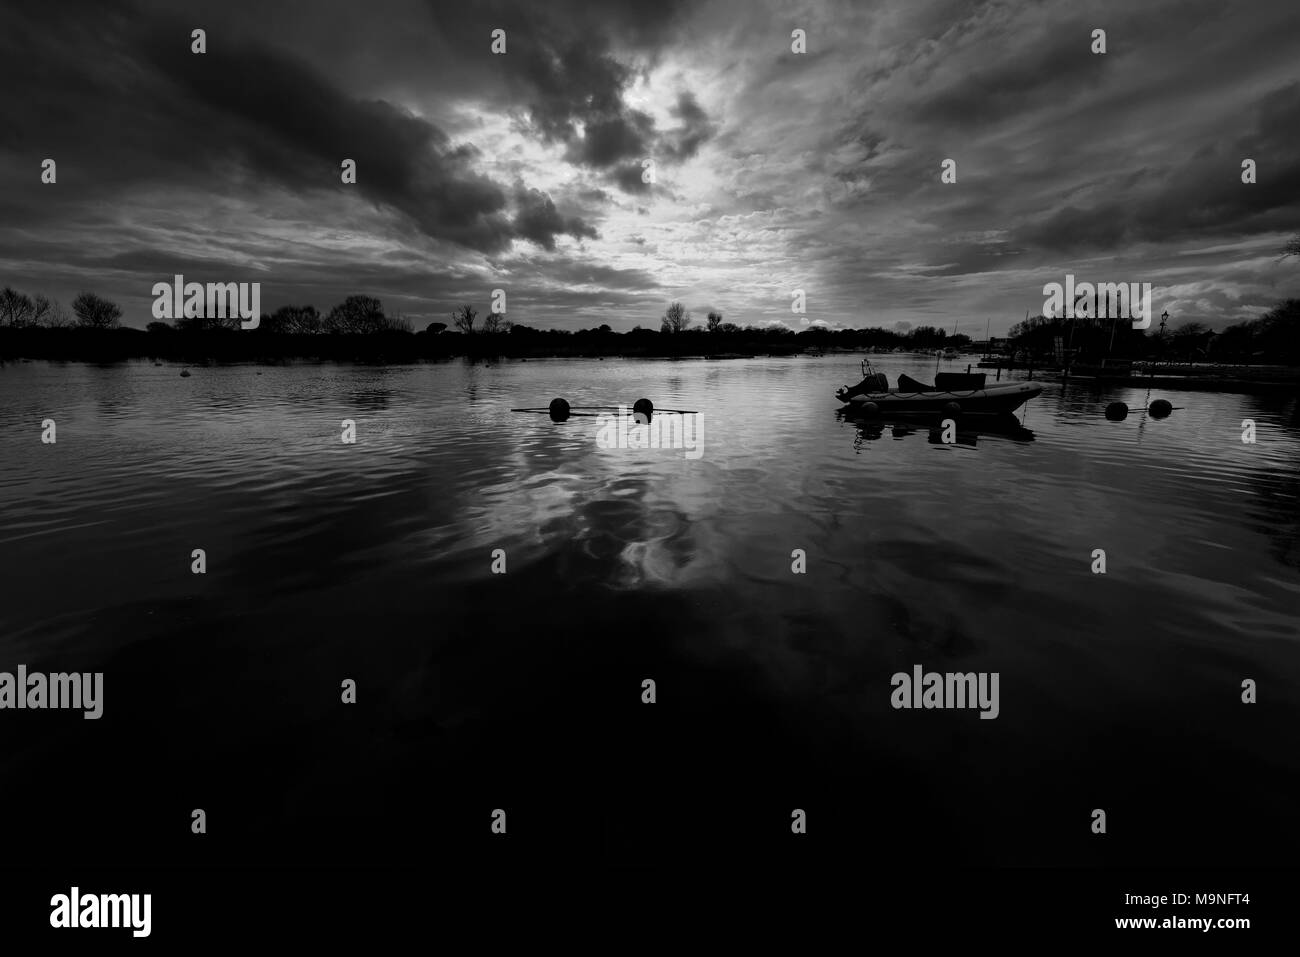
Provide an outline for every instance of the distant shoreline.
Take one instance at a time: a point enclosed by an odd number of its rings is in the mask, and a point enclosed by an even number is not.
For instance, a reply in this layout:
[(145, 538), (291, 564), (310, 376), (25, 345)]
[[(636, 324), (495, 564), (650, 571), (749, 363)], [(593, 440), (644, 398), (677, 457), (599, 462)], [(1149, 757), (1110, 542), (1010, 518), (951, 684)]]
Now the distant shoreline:
[(689, 332), (669, 335), (648, 329), (621, 333), (584, 330), (579, 332), (531, 331), (525, 334), (470, 334), (389, 331), (363, 334), (299, 334), (246, 331), (148, 331), (129, 328), (102, 330), (29, 328), (0, 330), (0, 361), (43, 359), (98, 362), (135, 358), (198, 362), (276, 361), (290, 359), (396, 362), (461, 358), (694, 358), (720, 359), (809, 354), (864, 354), (871, 344), (850, 341), (865, 337), (861, 330), (770, 333), (764, 330), (736, 333)]
[[(751, 328), (730, 332), (685, 331), (673, 334), (639, 328), (622, 334), (607, 330), (566, 331), (525, 329), (520, 333), (475, 333), (386, 331), (357, 334), (278, 333), (261, 330), (154, 331), (131, 328), (101, 329), (24, 327), (0, 329), (0, 364), (34, 360), (97, 363), (137, 360), (165, 361), (196, 366), (236, 364), (270, 365), (297, 361), (372, 364), (414, 364), (427, 361), (584, 359), (709, 360), (804, 357), (852, 359), (909, 355), (935, 360), (930, 344), (905, 342), (907, 337), (877, 329), (802, 330)], [(1104, 379), (1107, 384), (1225, 392), (1300, 392), (1300, 365), (1260, 357), (1243, 366), (1238, 359), (1232, 370), (1209, 368), (1184, 376), (1135, 374)], [(948, 370), (970, 364), (974, 372), (981, 357), (974, 353), (960, 353), (954, 358), (941, 360)], [(1032, 367), (1043, 378), (1057, 378), (1061, 372), (1050, 360)], [(1031, 366), (1007, 361), (1002, 372)], [(1071, 381), (1090, 381), (1080, 374)]]

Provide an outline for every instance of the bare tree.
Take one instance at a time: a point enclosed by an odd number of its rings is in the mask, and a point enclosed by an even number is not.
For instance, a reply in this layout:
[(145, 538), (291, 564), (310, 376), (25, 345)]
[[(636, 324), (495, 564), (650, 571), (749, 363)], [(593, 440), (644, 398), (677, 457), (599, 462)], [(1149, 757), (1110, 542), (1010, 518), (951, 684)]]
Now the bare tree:
[(331, 333), (358, 333), (367, 334), (381, 331), (387, 326), (387, 320), (384, 314), (381, 301), (377, 298), (363, 295), (353, 295), (346, 298), (344, 302), (335, 306), (324, 320), (325, 331)]
[(1181, 324), (1171, 332), (1174, 338), (1194, 338), (1202, 336), (1211, 330), (1205, 323), (1193, 321), (1189, 321)]
[(661, 328), (662, 332), (678, 333), (683, 331), (690, 325), (691, 319), (689, 311), (679, 302), (672, 302), (666, 311), (662, 321)]
[(37, 294), (34, 300), (31, 321), (31, 323), (37, 325), (44, 324), (52, 308), (53, 303), (43, 295)]
[(35, 306), (31, 298), (10, 287), (5, 287), (0, 293), (0, 325), (11, 327), (19, 327), (31, 325)]
[(296, 307), (291, 315), (289, 323), (289, 331), (300, 334), (316, 334), (322, 331), (323, 321), (317, 309), (312, 304), (301, 307)]
[[(204, 310), (200, 308), (195, 315), (185, 314), (180, 315), (173, 320), (173, 328), (177, 331), (189, 333), (194, 332), (233, 331), (238, 328), (241, 321), (237, 315), (228, 316), (224, 318), (204, 314)], [(275, 332), (272, 316), (264, 315), (259, 318), (259, 332), (264, 328)]]
[(707, 318), (707, 331), (712, 332), (718, 332), (722, 324), (723, 316), (720, 311), (713, 310), (708, 313)]
[(470, 305), (465, 305), (451, 313), (452, 326), (461, 332), (471, 335), (474, 331), (474, 323), (477, 312)]
[(76, 323), (65, 307), (58, 300), (52, 300), (49, 309), (44, 318), (44, 324), (47, 328), (56, 329), (70, 328)]
[(72, 308), (81, 327), (95, 329), (111, 329), (117, 327), (122, 311), (116, 304), (90, 292), (82, 292), (73, 302)]
[(322, 329), (322, 320), (314, 305), (300, 306), (285, 305), (280, 308), (259, 325), (259, 331), (270, 333), (297, 334), (310, 334), (319, 333)]

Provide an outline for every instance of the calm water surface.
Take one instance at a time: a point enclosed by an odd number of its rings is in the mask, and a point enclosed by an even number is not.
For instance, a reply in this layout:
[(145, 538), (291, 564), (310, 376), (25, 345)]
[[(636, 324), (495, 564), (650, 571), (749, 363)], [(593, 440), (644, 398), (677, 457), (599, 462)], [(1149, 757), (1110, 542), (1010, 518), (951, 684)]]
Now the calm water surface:
[[(46, 712), (0, 713), (0, 811), (32, 841), (97, 861), (130, 852), (155, 860), (422, 860), (422, 854), (484, 853), (489, 809), (510, 807), (512, 854), (581, 855), (628, 863), (664, 855), (790, 854), (790, 808), (810, 811), (809, 848), (886, 862), (987, 864), (1294, 863), (1300, 715), (1300, 431), (1296, 399), (1051, 384), (1019, 414), (1024, 432), (964, 435), (947, 447), (928, 428), (863, 428), (837, 417), (833, 389), (860, 378), (854, 356), (724, 361), (541, 360), (372, 367), (309, 364), (194, 368), (188, 379), (174, 365), (9, 364), (0, 369), (0, 669), (104, 671), (105, 718)], [(558, 396), (580, 406), (635, 401), (703, 412), (703, 451), (598, 449), (595, 419), (510, 413)], [(1001, 715), (890, 709), (890, 676), (918, 664), (937, 671), (999, 672)], [(934, 359), (889, 355), (876, 369), (931, 380)], [(196, 850), (188, 826), (191, 808), (204, 807), (221, 837)], [(1164, 421), (1139, 411), (1160, 396), (1180, 407)], [(1122, 423), (1101, 416), (1115, 399), (1139, 410)], [(1091, 809), (1107, 809), (1109, 834), (1089, 834)], [(658, 705), (640, 704), (642, 678), (658, 681)], [(359, 682), (356, 707), (339, 703), (343, 678)], [(1240, 703), (1243, 678), (1259, 682), (1259, 705)], [(57, 445), (39, 442), (44, 418), (57, 421)], [(194, 548), (206, 550), (207, 575), (190, 574)], [(505, 550), (507, 574), (492, 575), (492, 550)], [(342, 419), (356, 421), (356, 444), (340, 441)], [(1258, 442), (1240, 441), (1245, 418), (1256, 421)], [(805, 551), (807, 574), (791, 573), (793, 550)], [(1107, 574), (1091, 573), (1096, 548), (1106, 550)]]

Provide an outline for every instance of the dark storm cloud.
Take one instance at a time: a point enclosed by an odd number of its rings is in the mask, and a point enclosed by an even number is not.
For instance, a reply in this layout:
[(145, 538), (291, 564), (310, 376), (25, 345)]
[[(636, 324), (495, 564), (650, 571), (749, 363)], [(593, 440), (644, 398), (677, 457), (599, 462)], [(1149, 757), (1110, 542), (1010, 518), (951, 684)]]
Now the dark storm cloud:
[[(1016, 32), (1013, 48), (1007, 49), (1009, 36), (1000, 24), (973, 35), (955, 27), (930, 54), (909, 63), (900, 75), (915, 85), (909, 107), (915, 120), (941, 126), (962, 128), (986, 126), (1027, 110), (1077, 97), (1083, 87), (1102, 82), (1108, 61), (1091, 53), (1088, 42), (1093, 24), (1078, 16), (1065, 21), (1054, 21), (1025, 33)], [(961, 82), (952, 82), (952, 73), (961, 70)]]
[(291, 189), (340, 188), (339, 169), (343, 157), (357, 163), (357, 192), (410, 215), (427, 234), (478, 249), (499, 249), (513, 236), (504, 189), (473, 171), (473, 148), (452, 146), (441, 130), (382, 101), (362, 101), (346, 96), (308, 67), (264, 48), (215, 44), (205, 56), (194, 56), (156, 31), (142, 49), (159, 72), (183, 88), (195, 109), (206, 109), (212, 121), (212, 153), (246, 163), (255, 174), (274, 178)]
[[(86, 283), (107, 294), (139, 298), (174, 265), (214, 272), (223, 260), (267, 279), (264, 304), (285, 293), (323, 308), (352, 292), (369, 292), (412, 312), (439, 315), (458, 299), (482, 305), (492, 274), (504, 275), (547, 321), (564, 322), (573, 282), (585, 303), (648, 303), (677, 296), (698, 304), (726, 293), (746, 301), (728, 309), (758, 318), (789, 311), (776, 285), (797, 276), (826, 320), (941, 322), (945, 310), (969, 312), (1070, 270), (1083, 258), (1174, 284), (1228, 287), (1184, 297), (1213, 303), (1219, 320), (1279, 283), (1272, 252), (1300, 221), (1300, 102), (1293, 62), (1294, 5), (1207, 0), (1042, 0), (1028, 5), (992, 0), (812, 0), (798, 8), (809, 30), (809, 54), (788, 53), (793, 10), (741, 0), (686, 2), (555, 0), (258, 0), (134, 0), (134, 4), (5, 0), (0, 14), (0, 281)], [(39, 163), (49, 155), (59, 160), (58, 186), (39, 184)], [(208, 28), (209, 53), (191, 56), (189, 29)], [(700, 256), (669, 268), (672, 249), (698, 241)], [(339, 183), (342, 158), (358, 160), (357, 185)], [(951, 156), (960, 168), (956, 184), (940, 183), (940, 163)], [(644, 271), (583, 272), (589, 265), (643, 263)], [(1240, 183), (1240, 160), (1259, 162), (1258, 184)], [(1092, 28), (1107, 29), (1109, 52), (1091, 54)], [(508, 54), (490, 53), (492, 30), (507, 30)], [(661, 183), (645, 183), (642, 159), (655, 160)]]
[(660, 132), (651, 116), (628, 105), (624, 94), (637, 75), (633, 65), (615, 54), (613, 41), (649, 63), (673, 32), (684, 2), (591, 4), (565, 1), (524, 7), (516, 3), (459, 4), (431, 3), (435, 23), (457, 42), (480, 49), (495, 28), (506, 30), (507, 53), (496, 58), (500, 75), (523, 103), (522, 124), (543, 142), (564, 144), (566, 161), (603, 172), (608, 180), (628, 192), (645, 192), (639, 171), (634, 181), (628, 174), (628, 161), (657, 157), (676, 162), (691, 157), (715, 129), (691, 93), (682, 93), (673, 114), (684, 122), (681, 128)]
[(653, 119), (640, 111), (627, 110), (624, 114), (605, 118), (593, 118), (587, 123), (583, 137), (572, 137), (565, 157), (573, 162), (592, 167), (603, 168), (611, 167), (627, 159), (647, 157), (654, 131)]
[[(1240, 112), (1252, 118), (1250, 129), (1228, 141), (1205, 143), (1174, 170), (1147, 168), (1123, 174), (1112, 187), (1086, 206), (1071, 204), (1028, 222), (1015, 231), (1017, 241), (1052, 250), (1111, 248), (1126, 243), (1159, 241), (1170, 237), (1189, 238), (1219, 236), (1295, 228), (1300, 207), (1300, 156), (1295, 149), (1295, 136), (1300, 127), (1300, 82), (1270, 92)], [(1253, 157), (1261, 167), (1256, 184), (1242, 184), (1241, 161)]]
[(521, 188), (517, 189), (516, 198), (519, 211), (516, 217), (516, 229), (522, 238), (528, 239), (549, 250), (555, 249), (555, 235), (566, 234), (579, 238), (585, 237), (596, 238), (597, 232), (577, 218), (562, 216), (549, 196), (535, 189)]
[(610, 124), (624, 117), (623, 91), (631, 79), (631, 70), (611, 57), (605, 48), (603, 39), (578, 36), (550, 43), (527, 41), (517, 55), (523, 66), (515, 74), (529, 87), (528, 119), (537, 133), (546, 140), (571, 143), (580, 137), (578, 125)]
[(567, 161), (605, 172), (612, 182), (628, 192), (644, 192), (639, 173), (634, 181), (628, 175), (629, 161), (657, 158), (674, 162), (690, 158), (715, 129), (691, 93), (681, 93), (672, 114), (683, 122), (680, 128), (659, 131), (652, 116), (625, 104), (625, 91), (633, 76), (631, 69), (614, 59), (598, 35), (569, 38), (563, 47), (544, 45), (526, 48), (521, 76), (526, 79), (530, 97), (526, 123), (543, 141), (565, 143)]
[[(815, 84), (808, 76), (819, 62), (762, 64), (728, 115), (783, 117), (786, 139), (801, 144), (777, 166), (770, 155), (737, 185), (736, 195), (794, 208), (811, 194), (835, 222), (836, 243), (851, 255), (826, 255), (809, 229), (793, 228), (787, 244), (793, 256), (811, 263), (824, 298), (846, 303), (881, 301), (922, 312), (926, 306), (916, 292), (923, 284), (964, 313), (1005, 295), (1035, 309), (1043, 275), (1076, 270), (1083, 257), (1095, 267), (1149, 278), (1184, 298), (1184, 312), (1209, 303), (1197, 318), (1218, 326), (1241, 316), (1232, 305), (1258, 302), (1248, 288), (1278, 281), (1260, 250), (1277, 249), (1300, 220), (1300, 155), (1295, 148), (1300, 102), (1294, 78), (1294, 7), (1280, 4), (1156, 0), (1139, 5), (1103, 0), (1028, 4), (920, 2), (879, 6), (854, 23), (864, 40), (855, 65), (846, 55)], [(1241, 161), (1250, 156), (1260, 165), (1256, 184), (1241, 183)], [(956, 183), (940, 183), (940, 165), (950, 157), (958, 164)], [(1094, 28), (1107, 30), (1107, 53), (1091, 52)], [(1211, 256), (1186, 257), (1181, 250), (1197, 244), (1217, 246)], [(722, 144), (730, 147), (739, 127), (729, 122)], [(803, 193), (782, 188), (781, 173)], [(803, 124), (793, 120), (801, 108), (810, 116)], [(1234, 260), (1244, 268), (1231, 280)], [(831, 84), (842, 77), (843, 96)]]
[[(498, 250), (520, 237), (552, 248), (556, 236), (530, 207), (523, 227), (511, 217), (507, 190), (475, 170), (475, 148), (453, 144), (439, 128), (384, 101), (351, 96), (311, 66), (248, 37), (211, 36), (206, 55), (190, 53), (190, 25), (168, 17), (131, 17), (128, 12), (86, 5), (75, 18), (56, 17), (52, 9), (21, 3), (11, 9), (0, 37), (0, 77), (5, 88), (5, 120), (18, 133), (18, 149), (59, 156), (63, 182), (79, 197), (132, 183), (154, 186), (187, 185), (221, 192), (231, 180), (252, 178), (296, 192), (351, 190), (411, 218), (427, 236), (484, 251)], [(570, 217), (549, 222), (574, 236), (591, 235), (590, 226)], [(340, 183), (340, 162), (346, 157), (358, 162), (356, 187)]]
[[(610, 178), (618, 187), (628, 193), (641, 194), (649, 193), (651, 189), (651, 184), (645, 181), (645, 168), (639, 163), (627, 163), (616, 168), (610, 172)], [(641, 208), (639, 211), (644, 212)]]

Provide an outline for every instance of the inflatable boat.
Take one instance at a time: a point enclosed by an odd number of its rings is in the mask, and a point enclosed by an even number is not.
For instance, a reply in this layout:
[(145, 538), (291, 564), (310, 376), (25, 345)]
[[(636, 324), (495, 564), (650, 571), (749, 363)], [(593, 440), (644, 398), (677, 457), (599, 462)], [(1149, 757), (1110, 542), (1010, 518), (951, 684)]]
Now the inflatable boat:
[(855, 387), (844, 386), (836, 392), (836, 398), (845, 404), (844, 410), (866, 413), (889, 413), (920, 414), (931, 413), (992, 414), (1012, 412), (1042, 391), (1041, 385), (1031, 382), (1007, 382), (985, 385), (985, 374), (955, 373), (937, 373), (933, 386), (924, 384), (905, 375), (899, 375), (897, 388), (890, 388), (885, 375), (868, 371), (864, 364), (864, 379)]

